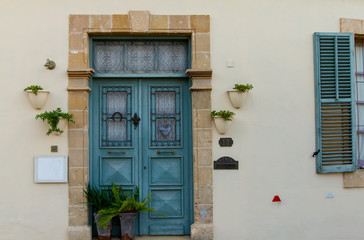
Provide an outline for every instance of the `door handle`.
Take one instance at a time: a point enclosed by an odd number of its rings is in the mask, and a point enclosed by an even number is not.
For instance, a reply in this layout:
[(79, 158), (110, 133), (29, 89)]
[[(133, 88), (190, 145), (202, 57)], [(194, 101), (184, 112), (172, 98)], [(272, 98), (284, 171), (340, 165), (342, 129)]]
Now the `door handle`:
[(115, 153), (119, 153), (124, 154), (127, 152), (123, 151), (109, 151), (106, 153), (110, 154)]
[(134, 129), (136, 129), (139, 124), (139, 123), (141, 119), (138, 117), (137, 113), (135, 113), (133, 118), (131, 118), (132, 121), (134, 125)]
[(165, 151), (157, 151), (157, 155), (158, 154), (168, 153), (175, 154), (175, 151), (169, 151), (171, 152)]

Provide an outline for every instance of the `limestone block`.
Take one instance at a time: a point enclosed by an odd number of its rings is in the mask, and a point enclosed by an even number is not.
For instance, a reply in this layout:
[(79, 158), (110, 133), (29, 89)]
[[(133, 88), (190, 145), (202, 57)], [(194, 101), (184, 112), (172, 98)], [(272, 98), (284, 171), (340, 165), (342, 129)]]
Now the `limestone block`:
[(212, 126), (211, 116), (211, 112), (209, 108), (208, 110), (193, 110), (193, 128), (211, 128)]
[(87, 167), (89, 166), (88, 161), (89, 163), (88, 154), (88, 149), (83, 149), (77, 148), (79, 149), (72, 148), (70, 149), (69, 150), (69, 167)]
[(155, 30), (161, 29), (163, 30), (168, 29), (168, 15), (152, 15), (150, 21), (150, 29)]
[(170, 30), (187, 29), (189, 29), (189, 16), (183, 15), (171, 15), (169, 21), (169, 26)]
[(190, 20), (191, 24), (191, 28), (197, 30), (195, 31), (199, 33), (206, 32), (210, 32), (210, 16), (208, 15), (191, 15)]
[(150, 15), (149, 11), (130, 11), (129, 14), (129, 20), (131, 24), (131, 28), (132, 32), (147, 32), (149, 29)]
[(204, 204), (212, 204), (213, 202), (213, 190), (211, 186), (201, 186), (200, 184), (199, 189), (199, 203)]
[(191, 93), (192, 95), (192, 107), (195, 109), (210, 109), (211, 107), (211, 91), (201, 91), (195, 92), (195, 91)]
[(211, 224), (204, 224), (194, 223), (191, 227), (191, 239), (194, 240), (213, 240), (213, 225)]
[(88, 179), (88, 172), (89, 170), (90, 169), (81, 167), (79, 168), (70, 167), (69, 170), (69, 186), (78, 186), (82, 187), (85, 186)]
[(92, 239), (92, 236), (91, 227), (87, 225), (83, 225), (85, 226), (69, 226), (68, 229), (68, 240), (88, 240)]
[(202, 51), (210, 51), (210, 34), (196, 34), (195, 37), (195, 51), (199, 52)]
[(68, 132), (68, 144), (69, 148), (86, 148), (88, 145), (88, 135), (86, 131), (76, 129), (70, 129)]
[(87, 129), (88, 123), (88, 111), (86, 110), (82, 111), (78, 110), (73, 110), (68, 111), (69, 114), (73, 114), (73, 120), (76, 122), (74, 123), (69, 122), (69, 129)]
[(89, 15), (70, 15), (69, 20), (69, 26), (70, 33), (81, 33), (85, 30), (83, 29), (89, 28)]
[(106, 31), (110, 30), (111, 26), (111, 16), (109, 15), (91, 15), (90, 23), (91, 27), (96, 29), (99, 31)]
[(73, 92), (69, 92), (68, 105), (69, 110), (83, 110), (87, 109), (88, 105), (88, 93), (86, 92), (79, 91), (75, 91)]
[(213, 181), (212, 174), (212, 167), (198, 167), (198, 180), (199, 184), (204, 185), (211, 185)]
[(196, 206), (194, 208), (194, 220), (196, 223), (203, 224), (207, 224), (212, 223), (213, 219), (213, 205), (211, 204), (196, 204)]
[(364, 169), (357, 169), (357, 171), (348, 173), (344, 173), (343, 180), (344, 189), (345, 188), (363, 188), (364, 186)]
[(361, 24), (361, 20), (355, 19), (351, 19), (341, 18), (340, 20), (340, 24), (341, 32), (346, 32), (360, 34), (361, 32), (362, 25)]
[(129, 29), (130, 27), (129, 16), (127, 15), (112, 15), (112, 28), (115, 29)]
[(212, 136), (211, 129), (199, 129), (193, 131), (193, 143), (194, 147), (211, 147), (212, 141)]

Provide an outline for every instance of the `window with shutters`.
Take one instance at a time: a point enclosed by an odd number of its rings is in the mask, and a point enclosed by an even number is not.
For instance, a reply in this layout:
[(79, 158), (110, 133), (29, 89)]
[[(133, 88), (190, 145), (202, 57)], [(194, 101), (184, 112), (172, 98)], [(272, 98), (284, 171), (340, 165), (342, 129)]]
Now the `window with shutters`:
[(356, 171), (357, 166), (357, 159), (355, 113), (356, 106), (355, 101), (354, 62), (354, 38), (352, 33), (314, 33), (315, 57), (315, 84), (316, 106), (316, 123), (317, 173), (346, 172)]

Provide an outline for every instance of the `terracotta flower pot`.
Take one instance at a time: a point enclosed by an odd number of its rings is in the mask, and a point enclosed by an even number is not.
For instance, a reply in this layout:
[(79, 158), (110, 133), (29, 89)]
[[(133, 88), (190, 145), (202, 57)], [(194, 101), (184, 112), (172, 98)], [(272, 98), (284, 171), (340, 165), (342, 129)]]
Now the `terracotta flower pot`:
[(31, 91), (33, 90), (27, 90), (26, 92), (28, 95), (30, 101), (33, 107), (37, 109), (41, 109), (45, 104), (48, 97), (49, 91), (45, 90), (38, 90), (37, 95), (36, 95)]

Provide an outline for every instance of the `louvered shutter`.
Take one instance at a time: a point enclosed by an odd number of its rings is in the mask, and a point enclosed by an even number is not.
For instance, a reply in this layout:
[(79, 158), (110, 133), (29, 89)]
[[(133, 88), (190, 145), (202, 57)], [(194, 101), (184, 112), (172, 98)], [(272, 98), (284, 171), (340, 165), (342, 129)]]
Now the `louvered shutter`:
[(355, 171), (356, 167), (355, 131), (354, 72), (353, 66), (354, 54), (353, 48), (354, 44), (352, 33), (314, 33), (315, 61), (315, 79), (316, 101), (316, 142), (317, 150), (320, 150), (316, 157), (318, 173), (345, 172)]

